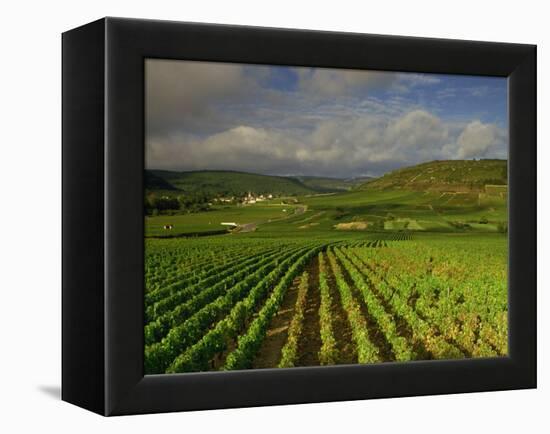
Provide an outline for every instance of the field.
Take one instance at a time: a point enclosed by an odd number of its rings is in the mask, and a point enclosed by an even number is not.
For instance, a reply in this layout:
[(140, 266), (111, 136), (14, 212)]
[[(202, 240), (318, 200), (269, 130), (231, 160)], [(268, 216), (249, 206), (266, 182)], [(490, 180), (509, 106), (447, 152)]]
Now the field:
[(499, 235), (414, 235), (397, 233), (384, 237), (372, 235), (354, 241), (270, 239), (247, 236), (227, 242), (225, 237), (170, 240), (148, 240), (145, 343), (146, 347), (146, 373), (151, 374), (227, 369), (306, 366), (348, 363), (370, 363), (396, 361), (501, 356), (507, 353), (506, 239)]
[[(505, 185), (494, 185), (462, 191), (464, 183), (459, 183), (461, 191), (421, 190), (413, 188), (352, 188), (346, 191), (325, 193), (316, 192), (247, 205), (214, 206), (210, 211), (146, 217), (145, 372), (151, 374), (240, 369), (506, 356), (507, 352), (507, 202)], [(212, 230), (225, 231), (222, 222), (235, 222), (237, 226), (214, 236)], [(174, 227), (168, 231), (162, 228), (169, 223)]]
[[(220, 223), (238, 223), (239, 225), (258, 224), (284, 218), (295, 213), (295, 207), (291, 205), (267, 204), (266, 205), (248, 206), (235, 206), (217, 207), (207, 212), (176, 215), (167, 215), (151, 217), (146, 216), (146, 236), (169, 237), (181, 235), (196, 235), (202, 232), (209, 233), (215, 231), (222, 231), (228, 229)], [(168, 224), (173, 225), (173, 229), (167, 232), (162, 228)]]

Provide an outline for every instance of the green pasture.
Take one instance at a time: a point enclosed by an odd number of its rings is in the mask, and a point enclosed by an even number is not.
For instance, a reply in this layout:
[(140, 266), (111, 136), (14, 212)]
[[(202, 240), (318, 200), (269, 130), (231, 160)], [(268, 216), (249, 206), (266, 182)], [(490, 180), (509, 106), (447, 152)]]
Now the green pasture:
[[(239, 225), (254, 223), (260, 224), (268, 222), (271, 220), (283, 219), (294, 214), (296, 207), (292, 205), (268, 205), (256, 205), (215, 207), (211, 210), (205, 212), (173, 215), (145, 216), (145, 236), (174, 236), (191, 233), (215, 231), (222, 230), (227, 227), (220, 224), (224, 222), (236, 223)], [(173, 229), (169, 231), (162, 228), (165, 225), (172, 225)]]

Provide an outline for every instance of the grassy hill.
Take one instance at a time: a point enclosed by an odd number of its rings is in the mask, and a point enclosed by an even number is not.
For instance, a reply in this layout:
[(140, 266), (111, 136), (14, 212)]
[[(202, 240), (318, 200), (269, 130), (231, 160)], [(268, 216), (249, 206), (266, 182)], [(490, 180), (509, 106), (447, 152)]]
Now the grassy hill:
[(296, 179), (306, 186), (319, 192), (331, 192), (348, 191), (357, 186), (371, 179), (368, 177), (346, 179), (327, 177), (305, 176), (297, 176)]
[[(203, 192), (213, 194), (233, 195), (245, 192), (250, 192), (256, 194), (297, 195), (305, 195), (315, 193), (315, 189), (307, 186), (295, 178), (264, 175), (232, 171), (200, 171), (178, 172), (155, 170), (145, 172), (152, 175), (153, 180), (159, 178), (163, 180), (168, 184), (183, 192)], [(153, 189), (148, 187), (146, 183), (146, 188)]]
[(177, 190), (174, 186), (161, 177), (157, 175), (151, 171), (145, 171), (145, 186), (146, 190)]
[(400, 169), (390, 172), (379, 178), (359, 186), (361, 190), (385, 189), (398, 190), (402, 189), (406, 190), (444, 192), (479, 192), (484, 191), (486, 185), (507, 185), (507, 160), (444, 160), (442, 161), (434, 161)]

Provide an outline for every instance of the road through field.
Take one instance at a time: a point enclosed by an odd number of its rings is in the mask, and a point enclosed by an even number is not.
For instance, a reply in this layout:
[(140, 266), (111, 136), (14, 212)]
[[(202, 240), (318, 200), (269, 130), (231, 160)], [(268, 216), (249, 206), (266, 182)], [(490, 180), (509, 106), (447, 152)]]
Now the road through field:
[[(259, 224), (266, 222), (262, 221), (260, 222), (255, 222), (243, 224), (237, 226), (236, 232), (241, 233), (254, 232)], [(277, 219), (272, 219), (267, 222), (281, 221), (284, 220), (304, 214), (308, 206), (300, 205), (295, 207), (294, 213)]]

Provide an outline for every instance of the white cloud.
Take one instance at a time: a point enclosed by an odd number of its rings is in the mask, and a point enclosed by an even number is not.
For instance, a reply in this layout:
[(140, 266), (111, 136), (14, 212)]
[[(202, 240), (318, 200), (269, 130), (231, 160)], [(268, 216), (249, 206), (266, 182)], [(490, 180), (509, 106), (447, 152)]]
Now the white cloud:
[[(433, 75), (368, 71), (290, 68), (298, 77), (297, 88), (272, 85), (289, 72), (270, 67), (207, 63), (155, 60), (147, 63), (147, 108), (146, 167), (179, 170), (221, 169), (251, 171), (262, 173), (347, 176), (370, 173), (379, 174), (397, 167), (437, 159), (484, 157), (506, 157), (507, 136), (504, 128), (478, 120), (458, 121), (443, 117), (421, 104), (417, 94), (407, 90), (419, 86), (430, 86), (440, 83), (441, 79)], [(455, 88), (434, 89), (430, 92), (433, 99), (452, 97)]]
[(300, 90), (321, 97), (326, 97), (348, 95), (353, 94), (358, 91), (363, 91), (368, 92), (374, 90), (388, 90), (399, 93), (406, 93), (413, 87), (438, 84), (441, 80), (434, 75), (414, 73), (402, 73), (386, 71), (345, 70), (317, 68), (294, 68), (295, 73), (298, 75), (299, 81), (298, 83)]
[(457, 146), (458, 144), (457, 155), (460, 158), (476, 158), (485, 157), (490, 149), (496, 146), (501, 138), (497, 127), (492, 124), (484, 124), (477, 120), (468, 124), (457, 139)]
[(442, 80), (434, 74), (405, 73), (399, 73), (399, 79), (403, 82), (407, 83), (414, 86), (425, 85), (430, 85), (439, 84)]
[(460, 131), (429, 112), (421, 110), (415, 110), (391, 120), (382, 116), (368, 115), (345, 119), (324, 119), (310, 120), (315, 125), (310, 129), (265, 128), (249, 125), (241, 125), (203, 138), (189, 135), (182, 135), (152, 142), (148, 148), (147, 159), (149, 167), (184, 170), (221, 169), (249, 171), (276, 174), (312, 174), (333, 176), (352, 175), (362, 173), (380, 173), (404, 164), (413, 164), (429, 160), (453, 158), (468, 158), (484, 156), (490, 147), (495, 145), (503, 134), (496, 126), (475, 121), (467, 125)]
[(441, 80), (437, 77), (435, 75), (414, 73), (396, 73), (396, 81), (391, 85), (390, 91), (397, 93), (407, 93), (414, 88), (421, 86), (428, 86), (438, 84)]
[(146, 82), (145, 92), (147, 128), (151, 134), (166, 133), (173, 129), (185, 124), (188, 130), (199, 129), (212, 129), (212, 125), (223, 121), (223, 114), (212, 109), (212, 104), (218, 104), (226, 102), (236, 103), (242, 101), (252, 100), (260, 89), (258, 83), (265, 75), (268, 67), (256, 67), (252, 70), (256, 75), (255, 79), (249, 77), (245, 66), (238, 64), (201, 62), (155, 59), (147, 59), (145, 68)]
[(448, 131), (446, 127), (438, 117), (422, 110), (415, 110), (407, 114), (390, 125), (386, 133), (389, 142), (393, 142), (405, 147), (412, 146), (418, 149), (427, 148), (431, 149), (435, 146), (441, 146), (448, 138)]
[(352, 94), (359, 89), (365, 89), (384, 88), (393, 84), (398, 78), (397, 74), (377, 71), (351, 70), (346, 70), (315, 68), (295, 68), (299, 81), (298, 85), (301, 90), (313, 95), (324, 96), (338, 96)]

